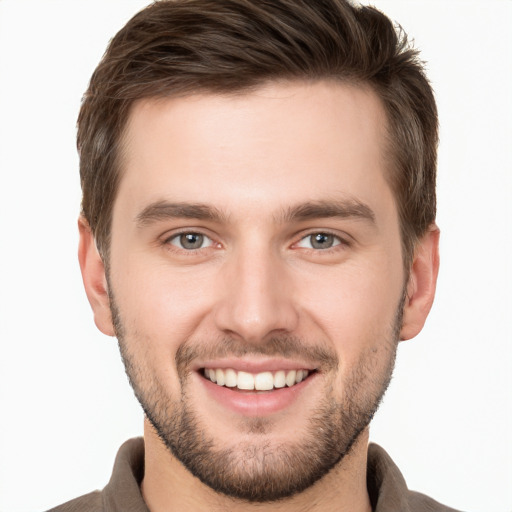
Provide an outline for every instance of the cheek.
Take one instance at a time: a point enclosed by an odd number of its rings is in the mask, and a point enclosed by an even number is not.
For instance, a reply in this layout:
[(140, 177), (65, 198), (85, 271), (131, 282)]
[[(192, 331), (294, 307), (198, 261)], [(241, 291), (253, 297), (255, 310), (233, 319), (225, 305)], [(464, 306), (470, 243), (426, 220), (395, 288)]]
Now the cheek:
[(211, 289), (210, 279), (204, 272), (180, 271), (171, 271), (165, 263), (146, 260), (142, 257), (133, 256), (123, 265), (117, 265), (119, 270), (112, 283), (120, 313), (126, 332), (127, 343), (131, 343), (131, 339), (145, 339), (156, 359), (160, 357), (173, 357), (178, 347), (191, 336), (204, 317), (208, 307), (206, 290)]
[(303, 281), (301, 293), (303, 307), (307, 315), (332, 345), (340, 357), (340, 364), (344, 361), (355, 361), (363, 350), (377, 348), (381, 342), (391, 337), (402, 293), (401, 272), (392, 266), (368, 264), (364, 266), (348, 266), (342, 269), (332, 269), (322, 277)]

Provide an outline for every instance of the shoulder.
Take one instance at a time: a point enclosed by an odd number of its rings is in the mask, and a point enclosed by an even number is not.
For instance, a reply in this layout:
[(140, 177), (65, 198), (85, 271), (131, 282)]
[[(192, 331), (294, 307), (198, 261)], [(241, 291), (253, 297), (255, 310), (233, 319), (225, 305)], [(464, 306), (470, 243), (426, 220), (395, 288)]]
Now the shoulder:
[(95, 491), (74, 499), (49, 510), (46, 512), (101, 512), (104, 510), (102, 501), (102, 493), (99, 491)]
[(149, 512), (141, 495), (140, 486), (144, 472), (144, 443), (142, 438), (135, 438), (125, 442), (118, 451), (110, 481), (102, 491), (95, 491), (72, 500), (51, 509), (46, 512), (122, 512), (126, 511), (137, 512)]
[(368, 451), (367, 486), (370, 498), (374, 512), (396, 511), (405, 512), (458, 512), (454, 509), (446, 506), (423, 494), (409, 490), (402, 474), (386, 451), (376, 444), (370, 443)]
[(409, 503), (412, 510), (426, 512), (459, 512), (452, 508), (446, 506), (425, 495), (418, 492), (413, 491), (409, 491)]

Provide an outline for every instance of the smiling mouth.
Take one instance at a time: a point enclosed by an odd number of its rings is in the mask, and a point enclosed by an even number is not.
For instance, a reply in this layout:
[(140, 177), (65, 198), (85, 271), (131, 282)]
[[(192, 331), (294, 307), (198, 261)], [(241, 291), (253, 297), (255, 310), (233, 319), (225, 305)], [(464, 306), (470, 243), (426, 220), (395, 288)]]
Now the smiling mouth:
[(267, 371), (254, 374), (242, 371), (237, 371), (233, 369), (207, 368), (203, 368), (200, 373), (208, 380), (218, 385), (242, 391), (270, 391), (274, 389), (279, 389), (287, 387), (293, 387), (309, 377), (314, 371), (304, 369), (290, 370), (280, 370), (273, 372)]

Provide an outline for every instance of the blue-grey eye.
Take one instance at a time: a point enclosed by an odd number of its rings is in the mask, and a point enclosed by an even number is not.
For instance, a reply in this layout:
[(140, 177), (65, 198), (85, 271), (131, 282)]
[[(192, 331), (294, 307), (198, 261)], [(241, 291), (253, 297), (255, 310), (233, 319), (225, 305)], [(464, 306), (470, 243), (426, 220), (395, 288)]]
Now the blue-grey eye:
[(206, 236), (199, 233), (189, 232), (191, 233), (182, 233), (171, 238), (170, 241), (171, 244), (182, 249), (189, 250), (199, 249), (207, 247), (212, 245), (212, 240)]
[(311, 234), (303, 238), (298, 244), (299, 247), (313, 249), (319, 249), (319, 250), (331, 248), (341, 243), (339, 238), (332, 234), (319, 232)]

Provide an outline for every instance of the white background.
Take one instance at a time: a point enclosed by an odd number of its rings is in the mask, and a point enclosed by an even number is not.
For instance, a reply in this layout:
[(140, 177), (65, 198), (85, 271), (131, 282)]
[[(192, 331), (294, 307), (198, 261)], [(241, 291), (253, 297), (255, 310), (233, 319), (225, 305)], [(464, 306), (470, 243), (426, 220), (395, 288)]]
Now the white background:
[[(106, 484), (117, 448), (128, 437), (142, 434), (142, 415), (125, 378), (115, 341), (96, 332), (82, 286), (76, 256), (77, 237), (76, 224), (80, 199), (77, 158), (74, 145), (75, 122), (82, 93), (111, 36), (146, 2), (142, 0), (0, 0), (0, 512), (40, 511)], [(402, 470), (410, 486), (458, 509), (479, 512), (512, 512), (512, 71), (512, 2), (507, 0), (455, 1), (376, 1), (377, 5), (413, 35), (426, 61), (438, 100), (442, 137), (439, 162), (439, 224), (442, 230), (442, 264), (436, 301), (424, 333), (400, 347), (395, 377), (372, 430), (372, 438), (384, 446)]]

